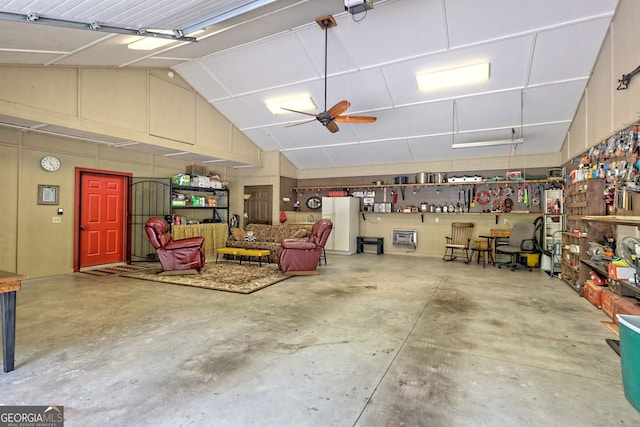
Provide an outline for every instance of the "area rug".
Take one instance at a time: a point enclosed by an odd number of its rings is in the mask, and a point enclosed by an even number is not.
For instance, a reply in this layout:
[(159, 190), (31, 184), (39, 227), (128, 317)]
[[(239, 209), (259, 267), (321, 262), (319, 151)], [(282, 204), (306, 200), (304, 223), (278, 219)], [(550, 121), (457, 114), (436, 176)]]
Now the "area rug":
[(287, 279), (290, 276), (284, 276), (278, 269), (276, 264), (264, 264), (260, 266), (256, 264), (239, 264), (231, 261), (208, 262), (198, 275), (158, 275), (162, 270), (158, 268), (123, 274), (121, 276), (132, 278), (178, 285), (189, 286), (245, 294), (249, 294)]
[(126, 265), (119, 265), (107, 267), (104, 267), (86, 270), (81, 271), (81, 273), (97, 276), (120, 275), (128, 273), (151, 268), (151, 266), (147, 264), (128, 264)]

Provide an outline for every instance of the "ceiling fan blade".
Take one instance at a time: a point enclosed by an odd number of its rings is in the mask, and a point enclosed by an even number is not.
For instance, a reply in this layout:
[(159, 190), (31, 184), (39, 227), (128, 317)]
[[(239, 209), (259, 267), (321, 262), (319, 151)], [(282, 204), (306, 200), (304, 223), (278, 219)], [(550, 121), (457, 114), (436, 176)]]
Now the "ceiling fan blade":
[(332, 118), (334, 118), (340, 115), (349, 108), (350, 104), (350, 102), (346, 100), (344, 100), (339, 102), (329, 109), (327, 112), (331, 117)]
[(333, 120), (328, 123), (327, 122), (326, 128), (332, 133), (339, 131), (339, 129), (336, 123)]
[(316, 117), (316, 114), (306, 112), (295, 110), (290, 109), (282, 107), (280, 108), (283, 110), (284, 110), (296, 113), (312, 116)]
[(315, 119), (307, 120), (306, 120), (302, 122), (294, 123), (283, 126), (285, 127), (290, 127), (297, 126), (309, 123), (314, 121), (317, 119), (313, 118)]
[(339, 122), (350, 123), (369, 123), (374, 122), (378, 119), (377, 118), (372, 116), (358, 116), (342, 115), (335, 118), (335, 121)]

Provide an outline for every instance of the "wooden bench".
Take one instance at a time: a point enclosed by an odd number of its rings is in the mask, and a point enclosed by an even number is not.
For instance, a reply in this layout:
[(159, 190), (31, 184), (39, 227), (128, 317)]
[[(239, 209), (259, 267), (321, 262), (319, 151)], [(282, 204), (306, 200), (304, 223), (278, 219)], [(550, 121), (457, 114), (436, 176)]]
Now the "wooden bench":
[(20, 290), (21, 286), (21, 280), (27, 279), (27, 276), (4, 271), (0, 271), (0, 288), (2, 312), (2, 334), (3, 362), (4, 372), (9, 372), (14, 370), (15, 356), (15, 334), (16, 312), (16, 291)]
[(376, 244), (376, 254), (379, 255), (384, 254), (384, 249), (383, 245), (384, 237), (371, 237), (357, 236), (357, 244), (356, 253), (363, 253), (363, 244)]

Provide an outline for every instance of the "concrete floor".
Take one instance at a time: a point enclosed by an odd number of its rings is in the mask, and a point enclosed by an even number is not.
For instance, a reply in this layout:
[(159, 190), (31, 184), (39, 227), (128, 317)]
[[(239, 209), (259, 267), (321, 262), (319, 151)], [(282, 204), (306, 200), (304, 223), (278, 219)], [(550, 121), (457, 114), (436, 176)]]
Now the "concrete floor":
[(80, 273), (24, 281), (18, 296), (16, 371), (0, 374), (0, 403), (4, 405), (65, 405), (66, 426), (575, 426), (640, 425), (640, 414), (624, 398), (619, 358), (604, 340), (617, 337), (600, 323), (609, 319), (559, 280), (538, 272), (512, 271), (432, 259), (366, 253), (352, 256), (331, 255), (319, 276), (294, 277), (248, 296), (116, 277), (95, 277)]

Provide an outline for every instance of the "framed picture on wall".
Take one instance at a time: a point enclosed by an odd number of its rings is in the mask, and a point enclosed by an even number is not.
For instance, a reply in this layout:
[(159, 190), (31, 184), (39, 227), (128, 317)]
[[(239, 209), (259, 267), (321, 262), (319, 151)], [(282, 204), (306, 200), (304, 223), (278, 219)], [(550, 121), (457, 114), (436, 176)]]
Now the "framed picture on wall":
[(46, 185), (38, 184), (38, 205), (59, 205), (59, 195), (60, 187), (57, 185)]

